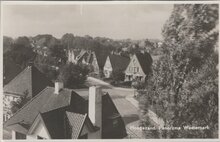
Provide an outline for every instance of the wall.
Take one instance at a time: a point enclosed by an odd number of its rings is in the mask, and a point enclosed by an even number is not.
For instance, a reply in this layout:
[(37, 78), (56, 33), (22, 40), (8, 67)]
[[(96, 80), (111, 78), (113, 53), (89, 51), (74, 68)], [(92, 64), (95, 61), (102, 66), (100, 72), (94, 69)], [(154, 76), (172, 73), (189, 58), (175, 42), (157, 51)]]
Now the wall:
[[(128, 75), (132, 75), (132, 81), (135, 77), (136, 76), (141, 76), (143, 77), (143, 81), (146, 76), (142, 69), (140, 64), (136, 56), (137, 55), (133, 55), (133, 56), (128, 66), (125, 71), (125, 74)], [(127, 77), (125, 75), (125, 81), (129, 81)], [(137, 69), (135, 71), (134, 68), (138, 68), (139, 68), (137, 72)]]

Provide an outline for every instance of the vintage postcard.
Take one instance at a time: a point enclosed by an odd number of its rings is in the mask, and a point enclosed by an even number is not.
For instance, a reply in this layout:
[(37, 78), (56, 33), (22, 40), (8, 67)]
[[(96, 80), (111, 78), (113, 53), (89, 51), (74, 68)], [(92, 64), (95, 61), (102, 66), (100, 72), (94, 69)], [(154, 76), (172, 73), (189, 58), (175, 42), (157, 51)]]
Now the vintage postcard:
[(1, 29), (3, 78), (2, 79), (2, 105), (1, 109), (2, 123), (2, 139), (4, 140), (71, 139), (114, 139), (118, 140), (133, 139), (210, 139), (219, 139), (219, 110), (218, 77), (219, 65), (218, 60), (219, 38), (219, 2), (213, 2), (124, 2), (84, 2), (28, 1), (2, 1), (1, 6)]

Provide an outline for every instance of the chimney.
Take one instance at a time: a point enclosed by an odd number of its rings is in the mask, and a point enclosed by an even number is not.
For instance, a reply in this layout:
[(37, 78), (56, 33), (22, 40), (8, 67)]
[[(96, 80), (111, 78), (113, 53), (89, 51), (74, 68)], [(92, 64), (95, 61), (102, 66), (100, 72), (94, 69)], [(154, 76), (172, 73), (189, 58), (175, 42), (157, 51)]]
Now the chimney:
[(89, 105), (88, 111), (89, 109), (89, 117), (94, 126), (98, 127), (99, 129), (99, 130), (95, 132), (88, 135), (88, 138), (93, 139), (101, 139), (102, 135), (102, 91), (100, 87), (101, 86), (93, 86), (89, 88), (89, 103), (88, 107)]
[(59, 91), (64, 88), (63, 82), (55, 82), (55, 92), (53, 93), (58, 94), (59, 94)]

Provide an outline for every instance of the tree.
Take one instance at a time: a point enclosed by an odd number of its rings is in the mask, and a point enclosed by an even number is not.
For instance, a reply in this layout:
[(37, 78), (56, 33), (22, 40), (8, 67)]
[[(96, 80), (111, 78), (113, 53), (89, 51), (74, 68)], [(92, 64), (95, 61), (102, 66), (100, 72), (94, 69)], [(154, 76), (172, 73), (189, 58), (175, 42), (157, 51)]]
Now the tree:
[(123, 71), (119, 70), (114, 70), (112, 73), (112, 79), (116, 82), (124, 81), (125, 77), (125, 75)]
[(20, 97), (17, 101), (12, 101), (11, 104), (11, 112), (14, 114), (15, 113), (27, 103), (30, 99), (28, 96), (28, 94), (29, 94), (27, 90), (23, 93), (24, 95)]
[(36, 53), (34, 53), (32, 49), (31, 48), (31, 47), (25, 45), (25, 43), (23, 44), (18, 44), (16, 43), (12, 45), (12, 49), (4, 54), (4, 57), (6, 57), (10, 59), (20, 66), (21, 66), (22, 69), (26, 67), (27, 66), (29, 62), (31, 62), (35, 59)]
[(67, 64), (63, 66), (58, 77), (58, 81), (59, 80), (63, 82), (65, 87), (68, 88), (77, 88), (82, 87), (82, 86), (86, 80), (87, 78), (87, 76), (89, 72), (89, 70), (87, 66), (82, 64), (78, 65), (77, 63), (77, 65), (72, 63), (68, 64)]
[(67, 60), (67, 57), (65, 52), (64, 49), (63, 45), (59, 44), (57, 44), (55, 45), (50, 48), (49, 49), (49, 56), (55, 59), (53, 60), (56, 62), (54, 62), (57, 66), (60, 65), (65, 64)]
[(64, 47), (65, 49), (72, 48), (73, 45), (74, 35), (70, 33), (67, 33), (63, 35), (61, 39), (61, 43)]
[[(164, 121), (166, 127), (174, 126), (183, 128), (179, 131), (167, 130), (156, 132), (160, 133), (159, 137), (170, 138), (211, 138), (216, 137), (215, 132), (216, 134), (218, 123), (218, 82), (217, 84), (218, 76), (218, 72), (216, 68), (218, 64), (218, 56), (214, 49), (216, 48), (218, 41), (218, 30), (217, 26), (218, 20), (218, 5), (198, 4), (187, 4), (185, 5), (175, 5), (170, 17), (164, 26), (163, 33), (164, 38), (163, 49), (164, 55), (158, 63), (154, 64), (152, 76), (148, 79), (146, 88), (147, 92), (142, 95), (140, 99), (140, 108), (143, 112), (143, 118), (152, 105), (156, 112)], [(202, 130), (184, 130), (183, 127), (188, 125), (189, 126), (209, 126), (210, 129)], [(142, 124), (147, 125), (147, 119), (143, 119)]]
[(4, 53), (11, 50), (13, 42), (14, 42), (12, 38), (11, 37), (3, 36), (3, 53)]

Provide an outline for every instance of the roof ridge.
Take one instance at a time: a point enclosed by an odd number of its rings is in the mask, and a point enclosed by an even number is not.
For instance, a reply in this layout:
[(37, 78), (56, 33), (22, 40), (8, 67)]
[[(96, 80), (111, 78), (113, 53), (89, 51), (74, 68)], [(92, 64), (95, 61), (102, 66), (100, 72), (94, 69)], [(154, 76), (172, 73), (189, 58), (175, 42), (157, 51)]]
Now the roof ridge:
[(9, 82), (4, 86), (7, 87), (9, 83), (10, 83), (15, 80), (20, 76), (27, 70), (30, 68), (28, 67), (27, 67), (22, 71), (15, 77)]
[(47, 87), (44, 89), (35, 96), (29, 101), (25, 104), (17, 111), (16, 111), (12, 117), (11, 117), (6, 121), (5, 122), (3, 125), (7, 123), (6, 122), (13, 118), (16, 114), (17, 116), (17, 112), (18, 113), (22, 110), (29, 104), (38, 97), (41, 95), (39, 94), (41, 94), (47, 89), (51, 87)]

